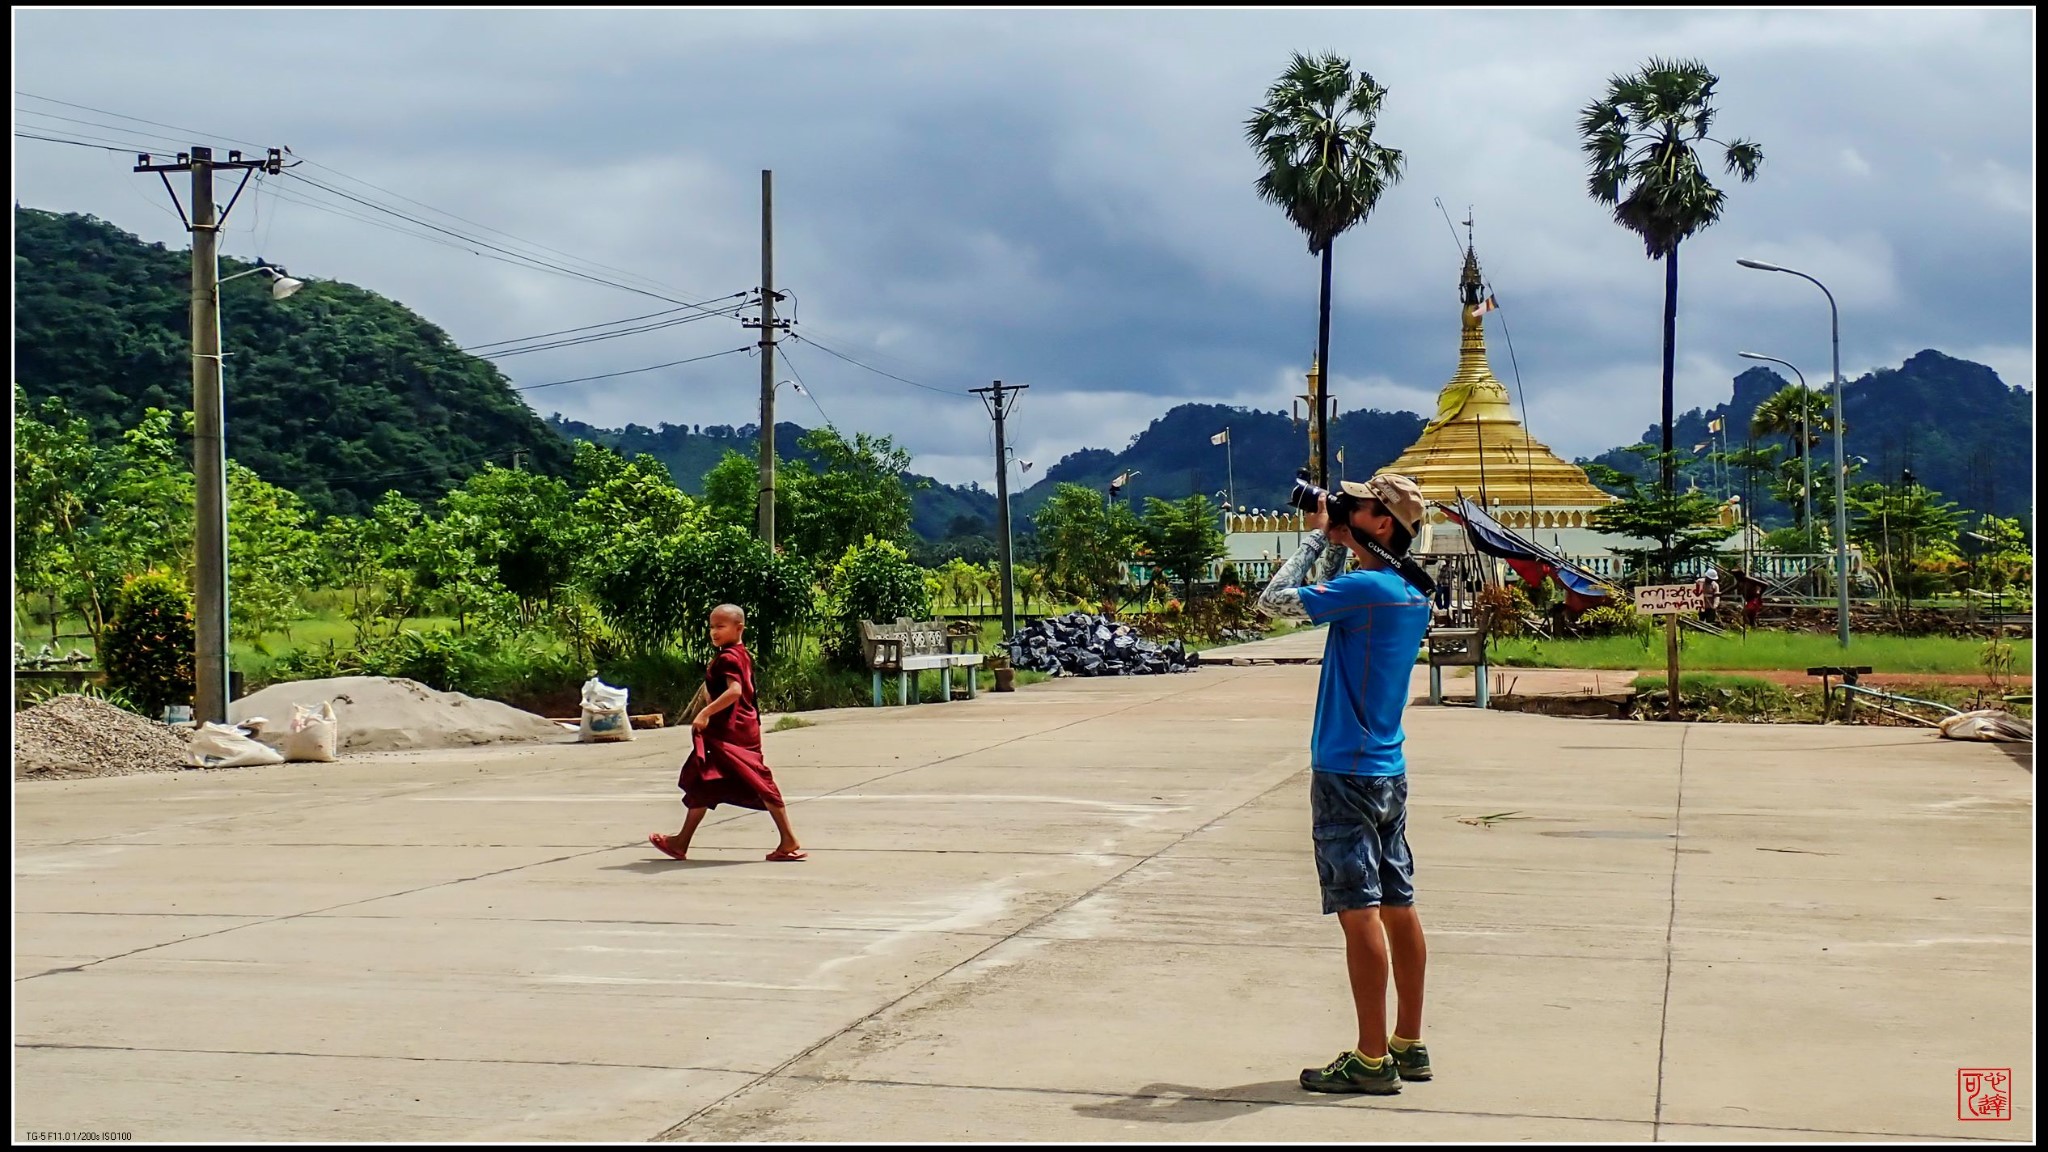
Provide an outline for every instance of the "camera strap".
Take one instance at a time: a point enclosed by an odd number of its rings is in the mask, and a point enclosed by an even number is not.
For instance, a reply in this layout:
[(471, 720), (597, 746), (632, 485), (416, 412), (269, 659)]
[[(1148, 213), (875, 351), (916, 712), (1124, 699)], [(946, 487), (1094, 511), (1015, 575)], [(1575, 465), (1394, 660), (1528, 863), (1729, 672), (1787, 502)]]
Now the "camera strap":
[(1435, 586), (1433, 580), (1413, 560), (1406, 557), (1397, 558), (1381, 545), (1367, 537), (1355, 534), (1358, 544), (1393, 569), (1408, 583), (1426, 597), (1432, 594)]

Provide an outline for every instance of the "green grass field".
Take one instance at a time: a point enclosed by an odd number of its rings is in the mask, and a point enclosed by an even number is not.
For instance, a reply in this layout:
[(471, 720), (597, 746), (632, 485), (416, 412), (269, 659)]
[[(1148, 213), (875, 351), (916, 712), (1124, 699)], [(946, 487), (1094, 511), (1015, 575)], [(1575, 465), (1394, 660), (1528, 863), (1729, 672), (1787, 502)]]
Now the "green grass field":
[[(1682, 633), (1681, 663), (1684, 669), (1705, 671), (1795, 669), (1828, 665), (1868, 666), (1880, 673), (1975, 674), (1983, 671), (1981, 659), (1986, 641), (1974, 638), (1877, 636), (1855, 637), (1846, 652), (1832, 635), (1759, 630), (1716, 637), (1695, 633)], [(1517, 638), (1492, 641), (1488, 648), (1493, 663), (1505, 666), (1604, 669), (1654, 669), (1664, 664), (1666, 647), (1660, 633), (1647, 645), (1632, 636), (1552, 640)], [(2014, 671), (2031, 669), (2031, 640), (2013, 640)]]

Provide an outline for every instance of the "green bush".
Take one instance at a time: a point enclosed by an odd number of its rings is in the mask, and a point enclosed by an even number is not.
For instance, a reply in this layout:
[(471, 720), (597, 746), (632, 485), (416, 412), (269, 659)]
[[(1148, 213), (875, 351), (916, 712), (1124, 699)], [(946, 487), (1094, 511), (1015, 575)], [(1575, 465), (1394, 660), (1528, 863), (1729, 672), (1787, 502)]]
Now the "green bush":
[(1635, 611), (1632, 606), (1601, 605), (1590, 609), (1580, 616), (1576, 625), (1580, 634), (1599, 636), (1613, 635), (1633, 637), (1647, 644), (1655, 631), (1655, 625), (1649, 618)]
[(724, 527), (706, 531), (688, 531), (665, 537), (634, 535), (617, 546), (602, 565), (593, 565), (588, 581), (592, 600), (626, 651), (646, 653), (673, 646), (685, 657), (702, 664), (711, 657), (707, 617), (721, 603), (738, 604), (747, 614), (747, 646), (759, 658), (771, 657), (781, 645), (795, 638), (812, 614), (813, 596), (809, 567), (799, 558), (771, 553), (763, 543), (737, 528)]
[(126, 580), (118, 594), (109, 627), (101, 639), (99, 649), (109, 687), (128, 697), (144, 715), (155, 717), (171, 704), (191, 704), (194, 699), (194, 656), (195, 634), (189, 597), (181, 583), (164, 571), (155, 570)]
[(827, 581), (831, 624), (824, 642), (827, 663), (842, 670), (864, 667), (860, 621), (885, 622), (901, 617), (924, 619), (929, 611), (929, 599), (923, 573), (904, 549), (892, 542), (869, 536), (862, 543), (851, 546), (832, 569)]

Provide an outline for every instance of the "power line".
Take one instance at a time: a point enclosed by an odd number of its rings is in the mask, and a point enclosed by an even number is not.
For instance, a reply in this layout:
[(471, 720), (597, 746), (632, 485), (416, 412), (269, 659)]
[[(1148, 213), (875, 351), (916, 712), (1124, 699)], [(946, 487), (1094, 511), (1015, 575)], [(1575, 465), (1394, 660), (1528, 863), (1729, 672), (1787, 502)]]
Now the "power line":
[(164, 141), (176, 146), (185, 143), (180, 138), (139, 131), (127, 126), (63, 116), (42, 112), (32, 109), (16, 109), (17, 114), (37, 117), (93, 127), (103, 128)]
[[(316, 160), (308, 160), (308, 164), (325, 170), (345, 179), (386, 194), (434, 213), (510, 239), (545, 252), (550, 252), (575, 262), (662, 287), (673, 287), (650, 277), (584, 258), (534, 242), (497, 228), (437, 208), (344, 172), (332, 166)], [(680, 289), (688, 295), (700, 295)]]
[(519, 392), (527, 392), (569, 384), (585, 382), (635, 374), (683, 365), (748, 351), (751, 345), (725, 351), (633, 369), (557, 381), (544, 384), (513, 388)]
[(102, 144), (96, 144), (85, 141), (41, 135), (25, 132), (18, 128), (13, 131), (13, 136), (18, 138), (94, 148), (110, 152), (133, 153), (147, 150), (129, 146), (114, 147)]
[(324, 184), (300, 174), (298, 179), (309, 186), (416, 225), (499, 252), (527, 263), (535, 269), (545, 270), (661, 300), (685, 307), (700, 307), (679, 299), (547, 261), (450, 229), (390, 207)]
[[(331, 164), (325, 164), (316, 160), (302, 160), (306, 164), (310, 164), (316, 168), (323, 168), (329, 172), (333, 172), (345, 180), (350, 180), (370, 189), (376, 189), (381, 193), (397, 198), (432, 212), (441, 215), (450, 219), (458, 219), (464, 223), (468, 223), (475, 228), (480, 228), (486, 232), (493, 232), (499, 236), (505, 236), (511, 240), (515, 240), (521, 244), (525, 244), (530, 248), (538, 248), (544, 252), (552, 252), (558, 256), (562, 256), (568, 260), (572, 260), (581, 264), (590, 264), (595, 269), (599, 269), (634, 279), (636, 279), (664, 287), (668, 287), (668, 285), (663, 285), (661, 281), (656, 281), (650, 277), (644, 277), (638, 273), (632, 273), (626, 269), (616, 269), (608, 264), (603, 264), (597, 260), (589, 260), (580, 256), (572, 256), (568, 252), (564, 252), (558, 248), (550, 248), (544, 244), (538, 244), (515, 235), (498, 228), (494, 228), (486, 223), (480, 223), (453, 213), (439, 209), (421, 201), (417, 201), (411, 197), (407, 197), (389, 189), (384, 189), (364, 178), (343, 172)], [(97, 109), (91, 105), (79, 105), (71, 100), (58, 100), (52, 96), (40, 96), (34, 92), (26, 92), (17, 87), (14, 91), (15, 96), (26, 96), (32, 100), (42, 100), (50, 105), (60, 105), (69, 109), (78, 109), (78, 111), (86, 111), (86, 113), (95, 113), (104, 117), (115, 117), (115, 119), (123, 119), (123, 121), (133, 121), (154, 127), (165, 127), (169, 129), (197, 137), (205, 137), (205, 135), (210, 135), (219, 139), (224, 139), (230, 143), (240, 143), (247, 148), (259, 148), (254, 143), (226, 135), (221, 135), (221, 133), (208, 133), (192, 127), (182, 127), (182, 125), (172, 125), (172, 123), (164, 123), (164, 121), (153, 121), (144, 117), (134, 117), (125, 113), (118, 113), (109, 109)], [(33, 115), (41, 115), (41, 117), (51, 117), (51, 119), (68, 119), (68, 117), (55, 117), (55, 113), (38, 113), (32, 109), (22, 109)], [(474, 244), (486, 244), (474, 236), (461, 236), (461, 234), (454, 234), (462, 240), (468, 240)], [(540, 264), (548, 264), (543, 260), (538, 260), (521, 252), (508, 252), (508, 254), (513, 254), (529, 260), (534, 260)], [(358, 203), (364, 203), (369, 207), (376, 207), (381, 211), (393, 211), (393, 209), (388, 209), (382, 205), (369, 205), (369, 201), (361, 201), (358, 198)], [(134, 152), (150, 152), (151, 148), (128, 148)], [(55, 139), (55, 143), (82, 143), (82, 141), (66, 141), (66, 139)], [(437, 228), (428, 221), (416, 221), (416, 223), (421, 223), (428, 228)], [(586, 274), (586, 279), (595, 279), (600, 283), (608, 283), (608, 281), (603, 281), (598, 277), (589, 277)], [(329, 189), (338, 195), (348, 195), (348, 193), (343, 193), (337, 189)], [(156, 138), (156, 133), (137, 133), (137, 135), (151, 135)], [(158, 139), (176, 139), (176, 137), (158, 137)], [(627, 289), (627, 291), (643, 291), (643, 289)], [(610, 285), (610, 287), (625, 287), (625, 285)], [(689, 293), (686, 291), (685, 295), (698, 295), (698, 293)], [(682, 303), (682, 301), (670, 301), (670, 303)], [(90, 121), (80, 121), (80, 123), (90, 123)], [(49, 137), (39, 137), (39, 139), (49, 139)], [(111, 125), (102, 125), (102, 127), (111, 127)], [(659, 297), (659, 299), (668, 299), (668, 297)], [(653, 293), (645, 293), (645, 295), (653, 295)], [(35, 125), (29, 125), (29, 127), (35, 127)], [(350, 197), (350, 199), (356, 199), (356, 197)]]
[(792, 374), (797, 385), (811, 402), (829, 428), (835, 425), (816, 397), (813, 390), (803, 378), (784, 348), (778, 345), (777, 350), (784, 364)]
[(962, 399), (966, 398), (966, 393), (928, 385), (871, 366), (809, 338), (792, 331), (789, 335), (791, 339), (801, 341), (833, 356), (871, 372), (925, 390)]
[[(529, 336), (482, 343), (464, 348), (463, 351), (478, 352), (484, 349), (502, 345), (522, 343), (528, 340), (535, 340), (619, 324), (631, 323), (669, 315), (682, 309), (667, 309), (652, 313)], [(733, 295), (744, 295), (742, 292)]]
[[(652, 323), (611, 331), (591, 331), (629, 322), (628, 320), (612, 321), (535, 336), (495, 342), (461, 349), (472, 354), (489, 358), (496, 358), (602, 341), (624, 336), (665, 329), (710, 318), (733, 318), (751, 302), (742, 301), (711, 312), (701, 312), (679, 317), (672, 316), (679, 308), (650, 315), (670, 317)], [(520, 345), (522, 341), (546, 341), (546, 337), (578, 332), (587, 333), (565, 339), (500, 349), (493, 345)]]
[(176, 125), (167, 124), (108, 110), (42, 96), (17, 89), (14, 94), (32, 99), (158, 127), (169, 128), (189, 136), (211, 136), (233, 143), (239, 143), (248, 148), (260, 150), (262, 146), (216, 133), (208, 133)]

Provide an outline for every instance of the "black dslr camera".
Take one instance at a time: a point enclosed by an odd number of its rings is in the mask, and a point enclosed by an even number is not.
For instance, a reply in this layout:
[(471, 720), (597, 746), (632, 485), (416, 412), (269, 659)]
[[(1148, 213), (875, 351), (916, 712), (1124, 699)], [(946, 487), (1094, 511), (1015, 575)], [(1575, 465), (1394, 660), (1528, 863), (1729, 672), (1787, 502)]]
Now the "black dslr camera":
[[(1288, 505), (1306, 514), (1316, 513), (1327, 497), (1328, 522), (1349, 525), (1351, 514), (1361, 506), (1363, 499), (1344, 491), (1329, 492), (1311, 483), (1311, 471), (1304, 467), (1297, 474), (1294, 486), (1288, 497)], [(1352, 536), (1360, 546), (1381, 560), (1424, 596), (1433, 594), (1435, 583), (1416, 562), (1406, 556), (1397, 557), (1373, 540), (1354, 532)]]
[(1332, 493), (1312, 484), (1310, 469), (1304, 468), (1297, 473), (1294, 486), (1288, 497), (1288, 505), (1306, 514), (1314, 514), (1320, 510), (1322, 500), (1328, 499), (1328, 513), (1331, 520), (1348, 524), (1351, 513), (1360, 506), (1361, 499), (1341, 490)]

